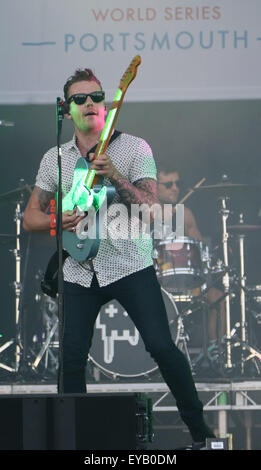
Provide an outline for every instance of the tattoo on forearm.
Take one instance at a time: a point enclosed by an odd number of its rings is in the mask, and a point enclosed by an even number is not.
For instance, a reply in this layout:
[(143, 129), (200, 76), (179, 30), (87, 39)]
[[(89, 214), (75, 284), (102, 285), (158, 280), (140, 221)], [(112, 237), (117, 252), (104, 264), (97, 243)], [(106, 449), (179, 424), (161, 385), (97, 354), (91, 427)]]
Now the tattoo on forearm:
[(157, 184), (155, 180), (148, 178), (141, 179), (132, 184), (126, 179), (123, 177), (116, 179), (113, 183), (116, 189), (122, 200), (125, 204), (129, 206), (132, 204), (147, 204), (150, 206), (158, 202), (157, 195)]
[(45, 191), (41, 189), (39, 189), (38, 192), (38, 198), (40, 206), (42, 212), (46, 212), (50, 204), (50, 200), (54, 198), (54, 193), (52, 192)]

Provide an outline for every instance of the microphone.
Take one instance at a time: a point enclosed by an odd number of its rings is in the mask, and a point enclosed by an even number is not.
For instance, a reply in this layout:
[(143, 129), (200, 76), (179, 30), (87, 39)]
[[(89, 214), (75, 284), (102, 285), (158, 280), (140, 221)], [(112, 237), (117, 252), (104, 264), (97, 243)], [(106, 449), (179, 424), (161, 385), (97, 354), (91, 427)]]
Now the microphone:
[(63, 119), (65, 114), (68, 114), (69, 112), (69, 105), (63, 100), (59, 97), (58, 97), (56, 101), (57, 108), (57, 112), (58, 118)]

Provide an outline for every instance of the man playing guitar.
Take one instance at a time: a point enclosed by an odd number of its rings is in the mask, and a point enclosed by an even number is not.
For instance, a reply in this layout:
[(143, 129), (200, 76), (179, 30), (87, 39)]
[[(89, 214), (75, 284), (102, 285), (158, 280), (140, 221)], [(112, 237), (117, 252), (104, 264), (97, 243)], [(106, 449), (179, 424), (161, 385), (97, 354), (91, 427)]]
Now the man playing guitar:
[[(97, 255), (91, 260), (78, 262), (69, 255), (64, 264), (64, 313), (63, 356), (63, 384), (65, 393), (86, 393), (85, 370), (86, 362), (91, 344), (95, 322), (101, 306), (112, 299), (117, 299), (127, 311), (143, 339), (146, 348), (158, 365), (162, 375), (174, 396), (182, 419), (187, 424), (194, 442), (204, 442), (206, 437), (215, 437), (204, 421), (202, 404), (199, 400), (189, 366), (183, 354), (175, 345), (172, 340), (160, 287), (154, 270), (152, 256), (152, 242), (150, 238), (143, 239), (119, 238), (109, 233), (101, 241)], [(87, 157), (96, 173), (104, 178), (104, 184), (114, 186), (117, 192), (112, 204), (123, 204), (128, 208), (133, 204), (146, 204), (150, 206), (157, 202), (157, 191), (156, 168), (150, 147), (143, 139), (122, 133), (109, 144), (106, 153), (94, 160), (94, 150), (104, 126), (107, 112), (101, 85), (90, 69), (77, 70), (74, 75), (68, 79), (64, 87), (65, 100), (68, 105), (67, 118), (72, 121), (75, 131), (73, 139), (62, 146), (62, 164), (63, 192), (68, 192), (71, 186), (75, 165), (79, 157)], [(53, 199), (57, 190), (57, 148), (52, 148), (43, 156), (36, 180), (36, 184), (24, 214), (24, 229), (31, 231), (48, 231), (50, 227), (50, 216), (45, 213), (51, 199)], [(63, 213), (63, 230), (73, 232), (83, 216), (73, 211)], [(128, 228), (130, 220), (120, 220), (121, 224)]]

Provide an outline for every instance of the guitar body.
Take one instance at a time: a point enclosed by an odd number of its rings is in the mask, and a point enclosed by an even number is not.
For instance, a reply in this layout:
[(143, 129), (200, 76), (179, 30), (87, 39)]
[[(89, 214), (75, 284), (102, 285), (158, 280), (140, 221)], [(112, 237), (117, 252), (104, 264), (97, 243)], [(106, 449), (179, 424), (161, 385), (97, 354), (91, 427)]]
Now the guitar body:
[[(103, 186), (99, 185), (93, 187), (90, 196), (92, 204), (85, 217), (78, 224), (75, 232), (63, 231), (63, 247), (76, 261), (81, 262), (94, 258), (97, 254), (100, 244), (100, 229), (103, 223), (106, 211), (100, 210), (107, 200), (107, 206), (111, 203), (115, 193), (115, 188), (112, 186)], [(83, 193), (86, 189), (84, 184), (86, 176), (89, 170), (87, 161), (83, 158), (79, 158), (75, 167), (74, 176), (71, 191), (63, 198), (63, 210), (73, 210), (76, 206), (83, 212), (86, 205), (83, 200), (79, 200), (79, 204), (75, 205), (76, 193), (81, 192)], [(88, 201), (87, 206), (90, 206)]]
[[(97, 212), (95, 218), (94, 226), (95, 228), (89, 232), (85, 239), (80, 239), (76, 232), (63, 231), (63, 247), (70, 255), (74, 259), (79, 262), (82, 262), (88, 259), (92, 259), (97, 255), (100, 244), (99, 233), (99, 220), (100, 222), (99, 212)], [(91, 231), (93, 236), (94, 229), (95, 231), (95, 236), (93, 239), (90, 235)]]

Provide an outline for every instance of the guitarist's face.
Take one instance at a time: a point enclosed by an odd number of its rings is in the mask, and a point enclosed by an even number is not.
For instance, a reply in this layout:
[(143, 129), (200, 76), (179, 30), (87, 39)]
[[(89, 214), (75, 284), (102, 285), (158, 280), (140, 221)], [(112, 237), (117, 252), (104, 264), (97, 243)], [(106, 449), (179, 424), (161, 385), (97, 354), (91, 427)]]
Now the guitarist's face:
[[(84, 104), (78, 105), (73, 101), (70, 104), (70, 113), (67, 117), (72, 120), (76, 128), (82, 132), (97, 132), (102, 130), (105, 124), (105, 120), (107, 112), (104, 101), (99, 102), (97, 103), (93, 102), (90, 96), (88, 96)], [(100, 90), (99, 85), (94, 81), (81, 81), (75, 83), (71, 85), (68, 91), (68, 97), (77, 94), (85, 93), (88, 94)]]

